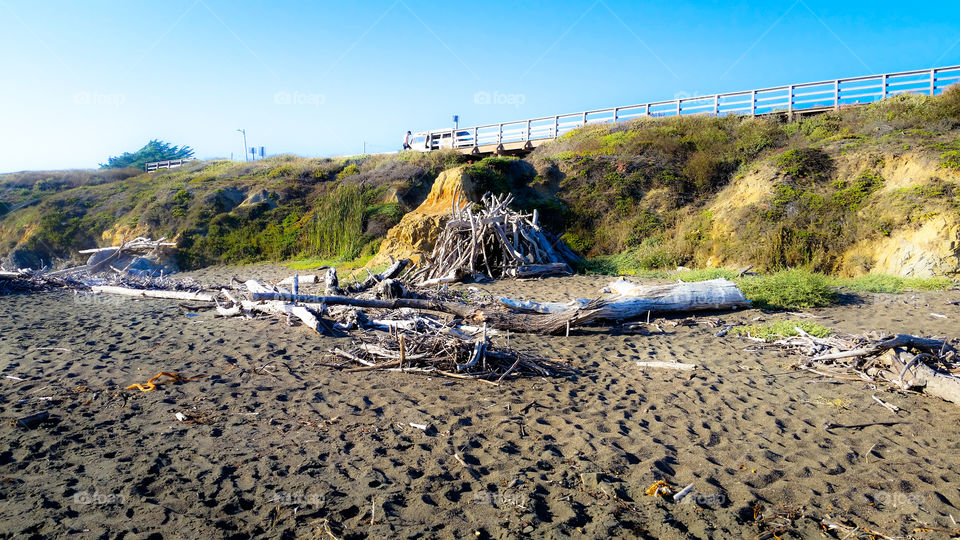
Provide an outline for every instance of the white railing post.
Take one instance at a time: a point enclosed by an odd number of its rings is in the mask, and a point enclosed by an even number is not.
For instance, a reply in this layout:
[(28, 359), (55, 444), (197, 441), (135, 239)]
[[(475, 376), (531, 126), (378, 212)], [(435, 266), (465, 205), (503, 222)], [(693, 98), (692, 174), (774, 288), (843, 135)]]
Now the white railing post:
[(618, 119), (618, 108), (615, 107), (613, 110), (613, 123), (617, 123)]
[(883, 74), (881, 80), (881, 100), (886, 98), (887, 96), (888, 78), (887, 74)]
[(479, 146), (479, 138), (478, 131), (479, 127), (475, 127), (474, 129), (473, 140), (474, 146)]
[(651, 116), (650, 115), (650, 106), (649, 104), (645, 104), (645, 108), (644, 115), (647, 117)]
[(681, 99), (677, 99), (676, 102), (676, 115), (679, 116), (681, 115), (681, 109), (682, 111), (681, 104)]
[(834, 110), (839, 110), (840, 106), (839, 99), (840, 101), (840, 80), (838, 79), (834, 81)]
[(792, 117), (793, 108), (794, 86), (795, 85), (790, 85), (789, 87), (788, 98), (788, 112)]
[(555, 138), (559, 137), (559, 116), (555, 116), (554, 119), (554, 124), (553, 137)]
[(498, 136), (497, 143), (500, 144), (502, 143), (503, 129), (503, 125), (501, 122), (498, 127)]
[(719, 95), (714, 95), (714, 116), (719, 116)]
[(751, 99), (750, 112), (751, 116), (756, 116), (756, 90), (752, 90), (751, 93)]
[(931, 96), (935, 95), (936, 83), (936, 69), (931, 69), (930, 72), (930, 94)]
[(587, 125), (587, 112), (584, 112), (582, 115), (582, 123), (581, 127), (583, 127)]

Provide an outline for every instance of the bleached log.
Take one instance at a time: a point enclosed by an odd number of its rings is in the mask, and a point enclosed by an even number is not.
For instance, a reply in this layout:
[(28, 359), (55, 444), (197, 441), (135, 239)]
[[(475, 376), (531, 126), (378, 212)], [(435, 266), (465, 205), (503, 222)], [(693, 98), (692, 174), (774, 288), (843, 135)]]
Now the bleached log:
[(885, 355), (890, 365), (892, 375), (887, 378), (904, 388), (919, 388), (926, 394), (938, 397), (947, 401), (960, 405), (960, 378), (946, 373), (937, 371), (925, 364), (917, 357), (908, 354), (902, 349), (891, 349)]
[(301, 275), (297, 276), (292, 276), (288, 277), (277, 283), (277, 285), (282, 286), (293, 286), (295, 278), (299, 278), (299, 284), (315, 284), (319, 282), (319, 276), (315, 275)]
[(338, 295), (342, 293), (342, 291), (339, 286), (339, 282), (336, 267), (330, 267), (325, 274), (325, 295)]
[[(601, 307), (595, 307), (589, 319), (578, 318), (579, 325), (594, 320), (626, 320), (639, 318), (648, 312), (659, 313), (672, 313), (711, 310), (725, 310), (749, 307), (750, 303), (734, 283), (724, 279), (716, 279), (708, 281), (651, 286), (640, 286), (625, 282), (618, 282), (611, 284), (610, 288), (621, 292), (621, 296), (604, 299)], [(541, 313), (565, 314), (556, 303), (539, 303), (527, 301), (519, 301), (501, 298), (500, 302), (508, 307)], [(578, 301), (569, 311), (575, 311), (588, 305)], [(618, 284), (625, 283), (631, 287)]]
[(218, 315), (222, 317), (234, 317), (242, 314), (241, 307), (239, 304), (229, 308), (222, 306), (218, 305), (216, 308)]
[(510, 309), (523, 312), (528, 312), (545, 314), (550, 313), (560, 313), (583, 307), (591, 301), (588, 299), (579, 299), (568, 302), (537, 302), (529, 300), (516, 300), (503, 297), (496, 298), (501, 304)]
[(677, 370), (684, 371), (688, 371), (696, 369), (697, 365), (675, 362), (653, 361), (636, 362), (637, 367), (646, 368), (656, 368)]
[(245, 311), (257, 311), (270, 314), (283, 316), (290, 315), (295, 317), (302, 321), (305, 326), (317, 332), (320, 332), (320, 326), (318, 318), (305, 306), (292, 304), (281, 301), (253, 302), (244, 300), (241, 304)]
[(430, 287), (442, 284), (449, 283), (453, 283), (459, 281), (460, 277), (463, 274), (455, 271), (450, 274), (445, 276), (431, 279), (424, 280), (417, 284), (418, 287)]
[(244, 286), (252, 293), (264, 293), (273, 292), (273, 289), (263, 284), (256, 280), (249, 280), (244, 282)]
[(143, 297), (169, 299), (212, 302), (214, 301), (213, 295), (204, 293), (195, 293), (183, 291), (150, 290), (134, 289), (122, 287), (110, 286), (91, 286), (92, 292), (138, 297)]

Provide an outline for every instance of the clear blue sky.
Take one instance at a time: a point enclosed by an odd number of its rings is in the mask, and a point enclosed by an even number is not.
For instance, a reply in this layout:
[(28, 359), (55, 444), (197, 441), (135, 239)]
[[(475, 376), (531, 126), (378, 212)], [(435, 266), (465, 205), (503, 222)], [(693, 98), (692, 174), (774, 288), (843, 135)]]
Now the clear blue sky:
[[(241, 128), (246, 128), (250, 145), (265, 146), (268, 154), (289, 153), (319, 157), (357, 153), (396, 150), (404, 132), (448, 127), (452, 113), (461, 115), (461, 126), (503, 121), (691, 95), (894, 71), (960, 64), (960, 13), (955, 0), (925, 2), (812, 0), (641, 2), (611, 0), (443, 2), (416, 0), (375, 0), (360, 2), (233, 2), (221, 0), (103, 1), (0, 0), (0, 171), (95, 167), (109, 156), (135, 150), (152, 138), (194, 147), (198, 158), (242, 156)], [(476, 104), (477, 92), (490, 93), (493, 104)]]

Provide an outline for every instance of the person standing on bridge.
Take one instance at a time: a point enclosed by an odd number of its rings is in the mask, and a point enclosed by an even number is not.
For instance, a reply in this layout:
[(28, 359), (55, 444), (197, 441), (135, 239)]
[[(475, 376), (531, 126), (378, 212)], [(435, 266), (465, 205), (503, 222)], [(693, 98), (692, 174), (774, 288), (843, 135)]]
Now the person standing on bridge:
[(411, 149), (410, 140), (412, 132), (408, 130), (405, 135), (404, 137), (403, 144), (403, 150), (407, 150)]

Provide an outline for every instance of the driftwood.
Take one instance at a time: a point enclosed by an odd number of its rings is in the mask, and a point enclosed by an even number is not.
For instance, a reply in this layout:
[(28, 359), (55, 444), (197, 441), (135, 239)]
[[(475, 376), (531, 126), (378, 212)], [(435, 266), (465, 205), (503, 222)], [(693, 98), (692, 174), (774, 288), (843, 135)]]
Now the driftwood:
[(364, 281), (348, 285), (347, 290), (352, 293), (359, 293), (367, 290), (386, 280), (396, 278), (404, 269), (409, 262), (409, 259), (400, 259), (392, 263), (389, 267), (379, 274), (372, 274), (368, 269), (369, 276)]
[[(854, 336), (834, 336), (826, 338), (813, 337), (797, 328), (800, 335), (779, 340), (774, 344), (796, 350), (808, 358), (796, 367), (820, 375), (852, 380), (866, 380), (890, 384), (902, 390), (920, 390), (925, 393), (960, 405), (960, 377), (953, 374), (960, 371), (957, 349), (948, 341), (901, 334), (874, 339)], [(895, 413), (896, 408), (873, 396), (874, 400)]]
[(79, 254), (91, 254), (106, 251), (122, 250), (127, 251), (151, 251), (156, 250), (162, 247), (175, 247), (177, 243), (171, 242), (165, 242), (166, 238), (163, 237), (155, 241), (144, 237), (139, 237), (135, 239), (124, 243), (120, 246), (116, 246), (83, 250), (78, 251)]
[(696, 369), (696, 364), (691, 364), (675, 362), (653, 361), (642, 361), (636, 363), (637, 367), (646, 368), (652, 368), (669, 369), (683, 371), (688, 371)]
[(320, 278), (316, 275), (295, 275), (284, 279), (277, 283), (277, 285), (282, 286), (293, 286), (295, 282), (302, 284), (314, 284), (318, 283)]
[[(617, 321), (640, 318), (650, 312), (671, 312), (700, 310), (731, 309), (750, 305), (735, 285), (724, 279), (696, 283), (681, 283), (648, 288), (649, 297), (618, 297), (577, 303), (565, 310), (543, 309), (534, 313), (518, 313), (510, 311), (479, 307), (459, 302), (418, 298), (371, 299), (332, 295), (318, 296), (298, 295), (269, 291), (253, 291), (252, 299), (256, 301), (266, 300), (291, 302), (296, 301), (330, 306), (343, 305), (361, 308), (393, 309), (408, 308), (448, 313), (476, 323), (485, 323), (492, 328), (525, 333), (558, 334), (566, 332), (571, 328), (602, 320)], [(518, 303), (500, 298), (501, 303), (510, 307), (530, 304)]]
[(213, 302), (215, 298), (210, 294), (180, 291), (135, 289), (123, 287), (109, 286), (95, 286), (91, 286), (91, 291), (97, 293), (103, 293), (127, 296), (156, 298)]
[(330, 267), (325, 274), (325, 294), (330, 295), (338, 295), (342, 293), (342, 291), (339, 286), (339, 281), (335, 267)]
[[(116, 270), (121, 273), (126, 271), (130, 268), (115, 268), (113, 265), (129, 256), (142, 256), (159, 253), (162, 248), (177, 246), (172, 242), (167, 242), (165, 237), (155, 240), (139, 237), (130, 241), (124, 242), (119, 246), (115, 246), (82, 250), (77, 253), (92, 255), (85, 266), (73, 267), (50, 273), (54, 275), (84, 273), (90, 274), (105, 271)], [(104, 256), (98, 258), (97, 254), (109, 252)]]
[[(621, 280), (610, 287), (621, 295), (604, 299), (601, 305), (583, 300), (576, 300), (570, 303), (540, 303), (499, 298), (499, 302), (511, 309), (547, 314), (572, 314), (580, 311), (589, 312), (571, 319), (572, 324), (582, 324), (598, 320), (627, 320), (640, 318), (649, 312), (656, 313), (670, 313), (712, 310), (725, 310), (749, 307), (750, 303), (734, 283), (724, 279), (717, 279), (707, 281), (651, 286), (637, 286)], [(620, 284), (629, 284), (629, 288)]]
[(481, 205), (475, 208), (466, 201), (458, 190), (454, 195), (451, 218), (445, 225), (425, 265), (412, 276), (422, 287), (459, 280), (462, 276), (481, 273), (491, 277), (533, 277), (571, 273), (571, 267), (580, 259), (557, 239), (542, 229), (537, 222), (537, 212), (530, 215), (521, 214), (508, 208), (514, 197), (510, 194), (499, 196), (488, 193), (481, 198)]

